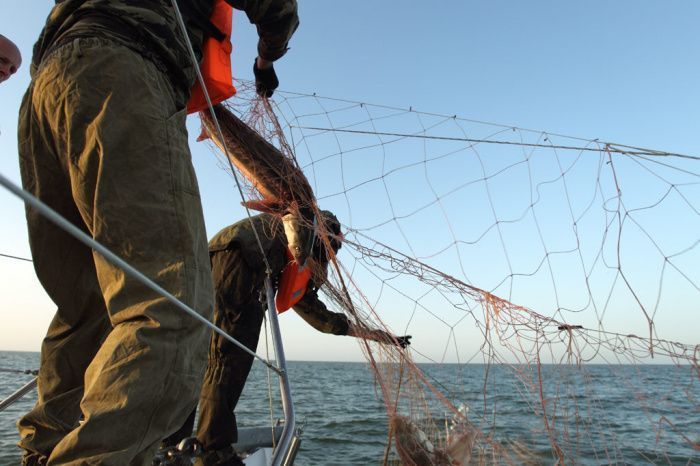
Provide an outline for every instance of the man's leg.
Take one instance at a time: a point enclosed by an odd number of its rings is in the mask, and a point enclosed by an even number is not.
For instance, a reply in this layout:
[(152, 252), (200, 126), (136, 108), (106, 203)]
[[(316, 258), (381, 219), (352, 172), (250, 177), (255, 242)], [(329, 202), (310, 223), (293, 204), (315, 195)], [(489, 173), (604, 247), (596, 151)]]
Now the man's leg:
[[(204, 444), (205, 452), (226, 449), (237, 440), (236, 418), (234, 411), (253, 363), (253, 357), (232, 343), (217, 334), (213, 334), (211, 339), (208, 366), (206, 371), (199, 404), (200, 414), (196, 437)], [(236, 249), (214, 253), (212, 257), (212, 274), (215, 291), (215, 312), (214, 323), (254, 352), (258, 342), (264, 313), (259, 294), (262, 284), (262, 272), (250, 270)]]
[[(38, 400), (33, 409), (17, 422), (20, 435), (19, 445), (25, 452), (24, 463), (31, 464), (46, 460), (57, 443), (69, 432), (77, 426), (81, 414), (79, 404), (83, 394), (84, 373), (111, 327), (96, 273), (91, 250), (32, 209), (27, 208), (28, 233), (36, 274), (47, 293), (58, 307), (42, 344), (38, 385)], [(86, 230), (71, 195), (71, 186), (53, 149), (57, 146), (50, 129), (36, 112), (31, 86), (21, 105), (18, 132), (21, 175), (25, 188), (74, 224)]]
[[(125, 47), (95, 38), (75, 40), (46, 61), (36, 79), (33, 96), (36, 112), (43, 115), (56, 138), (63, 138), (56, 151), (72, 190), (72, 196), (85, 226), (93, 237), (184, 302), (208, 317), (211, 311), (211, 284), (201, 204), (187, 143), (183, 97), (174, 92), (167, 78), (154, 65)], [(160, 441), (179, 427), (194, 407), (201, 382), (206, 350), (206, 328), (94, 252), (95, 270), (112, 328), (85, 372), (85, 387), (81, 405), (84, 422), (65, 436), (53, 450), (48, 464), (147, 465)]]

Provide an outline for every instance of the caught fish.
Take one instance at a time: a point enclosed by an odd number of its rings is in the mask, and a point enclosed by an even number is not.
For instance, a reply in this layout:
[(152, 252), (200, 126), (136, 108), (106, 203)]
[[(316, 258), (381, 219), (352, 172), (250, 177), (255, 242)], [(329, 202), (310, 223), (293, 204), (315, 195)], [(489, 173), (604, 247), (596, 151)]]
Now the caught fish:
[(229, 158), (233, 165), (247, 178), (263, 199), (244, 203), (249, 208), (278, 215), (282, 218), (290, 251), (298, 264), (304, 264), (310, 252), (313, 234), (313, 223), (315, 200), (312, 188), (302, 170), (279, 150), (222, 105), (217, 105), (213, 107), (224, 139), (220, 138), (214, 122), (209, 112), (200, 112), (204, 132)]
[(404, 416), (396, 415), (392, 417), (390, 427), (395, 435), (395, 445), (403, 464), (419, 466), (464, 466), (470, 464), (473, 458), (474, 438), (474, 430), (464, 423), (454, 424), (449, 429), (442, 446), (436, 446), (430, 439), (427, 434), (410, 419)]

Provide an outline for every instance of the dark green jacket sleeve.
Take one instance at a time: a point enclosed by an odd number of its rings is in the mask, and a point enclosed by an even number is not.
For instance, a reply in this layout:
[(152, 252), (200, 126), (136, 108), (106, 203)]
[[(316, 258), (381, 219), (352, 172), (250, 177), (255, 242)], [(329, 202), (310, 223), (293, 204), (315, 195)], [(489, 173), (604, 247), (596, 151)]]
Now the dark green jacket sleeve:
[(317, 330), (325, 333), (337, 335), (347, 335), (349, 326), (349, 323), (345, 315), (328, 310), (324, 303), (318, 299), (317, 289), (309, 289), (298, 303), (294, 305), (293, 309), (299, 315), (309, 324)]
[(286, 53), (289, 41), (299, 25), (296, 0), (226, 0), (232, 7), (245, 12), (249, 19), (257, 28), (259, 38), (258, 47), (258, 55), (262, 58), (269, 61), (275, 61)]

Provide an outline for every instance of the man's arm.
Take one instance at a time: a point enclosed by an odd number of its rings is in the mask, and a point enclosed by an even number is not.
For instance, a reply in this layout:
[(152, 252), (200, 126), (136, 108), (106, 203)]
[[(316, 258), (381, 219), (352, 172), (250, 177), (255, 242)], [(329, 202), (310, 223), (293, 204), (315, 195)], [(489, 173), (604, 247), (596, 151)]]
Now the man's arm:
[(350, 323), (347, 335), (375, 341), (382, 343), (395, 345), (405, 349), (410, 343), (411, 335), (400, 336), (396, 336), (383, 330), (366, 328), (354, 325), (355, 324)]
[(346, 316), (340, 313), (333, 312), (328, 309), (323, 302), (319, 300), (316, 289), (308, 289), (300, 301), (293, 306), (294, 311), (299, 315), (310, 325), (320, 332), (337, 335), (349, 335), (349, 331), (351, 326)]
[(316, 329), (324, 333), (339, 335), (344, 335), (364, 338), (382, 343), (392, 344), (404, 348), (409, 345), (411, 336), (402, 336), (398, 337), (382, 330), (365, 328), (356, 325), (349, 321), (345, 315), (328, 310), (323, 302), (318, 297), (316, 289), (308, 289), (304, 296), (293, 308), (306, 322)]
[(226, 0), (232, 7), (245, 12), (249, 19), (257, 28), (259, 38), (258, 47), (258, 68), (266, 68), (286, 53), (289, 41), (299, 25), (296, 0)]

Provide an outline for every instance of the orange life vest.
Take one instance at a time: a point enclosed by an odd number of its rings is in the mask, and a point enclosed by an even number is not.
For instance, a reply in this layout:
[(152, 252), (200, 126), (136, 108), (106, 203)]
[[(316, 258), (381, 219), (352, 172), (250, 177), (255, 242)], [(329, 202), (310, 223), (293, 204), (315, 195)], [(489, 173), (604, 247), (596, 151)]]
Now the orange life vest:
[(278, 313), (282, 313), (290, 308), (300, 300), (304, 295), (311, 276), (311, 267), (300, 265), (294, 260), (290, 250), (286, 248), (286, 254), (288, 262), (281, 274), (275, 302)]
[[(215, 0), (210, 22), (226, 36), (220, 41), (213, 37), (207, 37), (204, 42), (202, 50), (203, 56), (200, 69), (213, 106), (233, 96), (237, 92), (232, 82), (231, 59), (232, 46), (231, 41), (232, 19), (233, 8), (224, 0)], [(188, 113), (198, 112), (207, 108), (207, 102), (199, 82), (196, 81), (191, 91), (191, 96), (187, 106)]]

